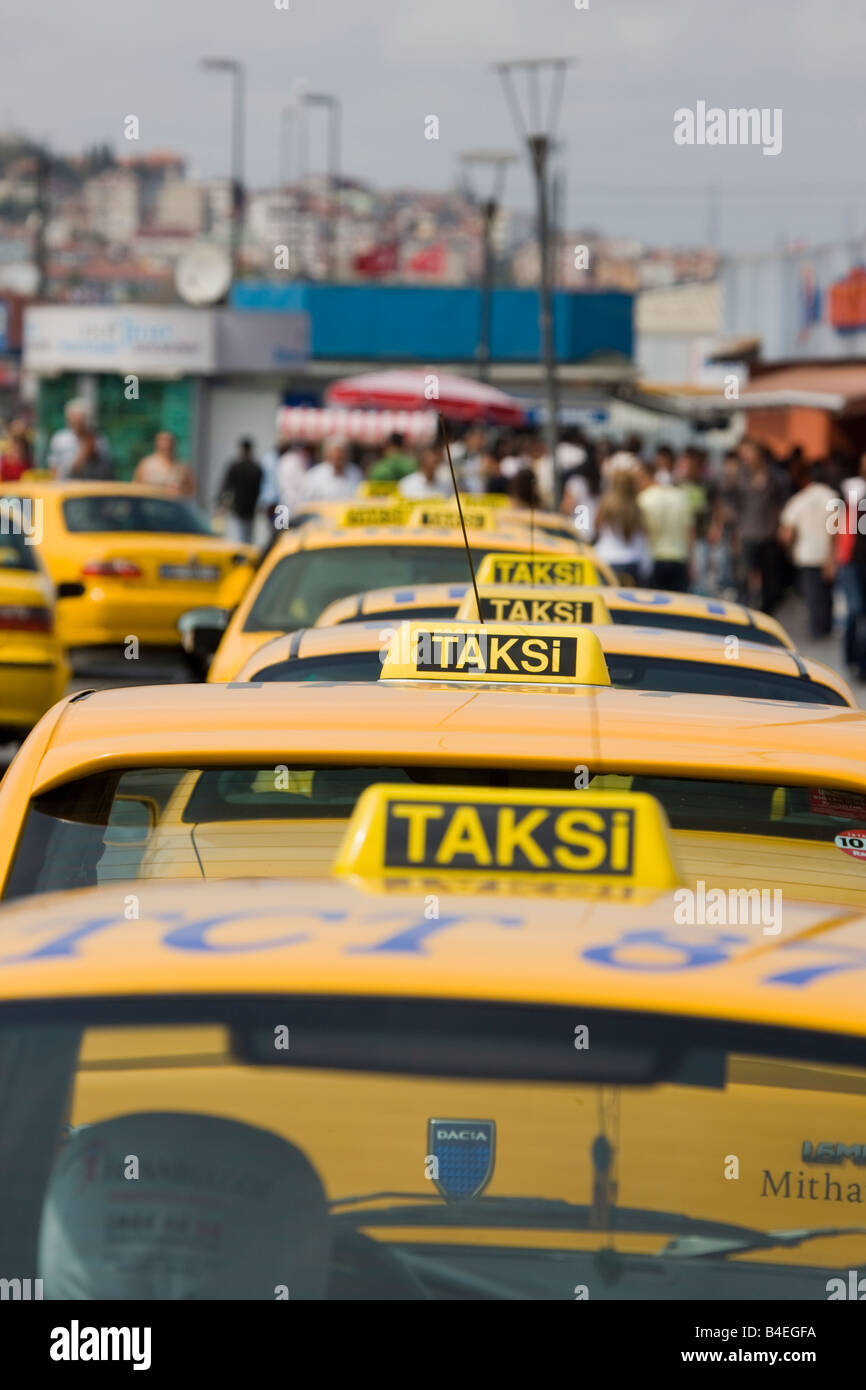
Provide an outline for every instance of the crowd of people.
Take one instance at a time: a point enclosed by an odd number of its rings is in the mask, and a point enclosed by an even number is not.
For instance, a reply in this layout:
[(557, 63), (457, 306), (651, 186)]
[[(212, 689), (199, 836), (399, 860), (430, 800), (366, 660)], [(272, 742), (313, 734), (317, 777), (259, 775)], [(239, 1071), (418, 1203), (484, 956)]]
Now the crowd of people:
[[(452, 457), (462, 493), (505, 493), (515, 509), (557, 510), (572, 519), (577, 536), (591, 543), (624, 583), (730, 598), (772, 614), (793, 585), (805, 602), (811, 636), (821, 638), (833, 631), (836, 593), (844, 600), (843, 659), (866, 681), (866, 537), (856, 526), (860, 503), (866, 510), (866, 453), (859, 462), (841, 452), (811, 463), (797, 447), (783, 459), (749, 436), (719, 459), (693, 444), (676, 452), (664, 444), (648, 448), (637, 434), (620, 441), (590, 438), (576, 428), (563, 428), (552, 460), (540, 430), (496, 431), (472, 424), (452, 444)], [(308, 503), (355, 498), (362, 481), (390, 482), (398, 496), (414, 501), (450, 497), (454, 489), (443, 449), (437, 442), (414, 450), (396, 433), (379, 448), (362, 447), (333, 436), (317, 447), (284, 439), (259, 455), (253, 438), (240, 438), (235, 455), (224, 466), (213, 505), (227, 533), (240, 542), (286, 524), (285, 517)], [(110, 443), (96, 428), (88, 401), (76, 398), (66, 405), (64, 426), (50, 438), (45, 465), (61, 479), (102, 480), (116, 476)], [(197, 496), (196, 478), (190, 464), (177, 457), (177, 440), (163, 429), (134, 469), (133, 479), (181, 499)], [(31, 431), (23, 418), (11, 421), (0, 439), (0, 482), (13, 481), (34, 465)], [(832, 524), (841, 511), (856, 524)]]

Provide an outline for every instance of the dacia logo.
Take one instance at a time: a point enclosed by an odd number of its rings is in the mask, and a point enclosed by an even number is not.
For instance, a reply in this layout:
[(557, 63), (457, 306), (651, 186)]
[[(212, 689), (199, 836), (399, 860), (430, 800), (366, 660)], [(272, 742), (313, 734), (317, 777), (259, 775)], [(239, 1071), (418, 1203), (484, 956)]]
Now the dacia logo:
[(428, 1158), (436, 1160), (430, 1173), (440, 1193), (448, 1200), (469, 1200), (479, 1195), (488, 1184), (493, 1173), (495, 1154), (495, 1122), (460, 1119), (434, 1119), (428, 1121)]
[(862, 1166), (866, 1164), (866, 1144), (855, 1144), (849, 1145), (839, 1142), (821, 1142), (815, 1145), (808, 1141), (804, 1141), (802, 1147), (802, 1161), (807, 1163), (840, 1164), (849, 1159), (856, 1165)]

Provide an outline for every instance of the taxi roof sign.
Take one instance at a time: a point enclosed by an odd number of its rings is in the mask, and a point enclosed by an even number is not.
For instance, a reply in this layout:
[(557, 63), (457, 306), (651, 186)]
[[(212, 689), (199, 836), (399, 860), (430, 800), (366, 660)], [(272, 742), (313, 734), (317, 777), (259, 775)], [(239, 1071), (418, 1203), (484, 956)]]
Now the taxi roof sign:
[[(495, 585), (486, 587), (479, 585), (479, 596), (481, 607), (481, 618), (487, 622), (590, 624), (608, 624), (612, 621), (610, 612), (601, 594), (589, 586), (564, 587), (553, 594), (548, 586)], [(458, 620), (477, 621), (479, 617), (474, 592), (468, 589), (455, 615)]]
[(384, 660), (379, 679), (457, 681), (560, 684), (565, 683), (589, 686), (610, 685), (610, 678), (600, 639), (589, 629), (578, 632), (564, 625), (532, 625), (446, 621), (433, 620), (404, 621), (395, 629)]
[(359, 485), (356, 496), (367, 499), (395, 494), (398, 488), (398, 481), (390, 479), (366, 479)]
[[(437, 502), (436, 500), (415, 505), (409, 514), (409, 524), (415, 526), (444, 527), (460, 527), (460, 514), (456, 503), (445, 501)], [(490, 508), (467, 506), (465, 500), (461, 498), (464, 524), (468, 530), (481, 530), (490, 529), (496, 524)]]
[(340, 513), (336, 520), (339, 527), (401, 526), (406, 524), (409, 514), (409, 508), (404, 501), (386, 499), (379, 501), (369, 498), (363, 498), (347, 505)]
[(608, 791), (545, 791), (379, 784), (366, 788), (355, 807), (334, 864), (333, 873), (368, 880), (406, 879), (407, 875), (435, 874), (447, 884), (449, 874), (461, 879), (501, 877), (566, 882), (573, 887), (669, 891), (681, 882), (674, 856), (667, 819), (660, 803), (647, 793)]
[(534, 586), (596, 586), (607, 583), (589, 554), (569, 556), (545, 554), (541, 546), (541, 553), (531, 554), (504, 551), (488, 553), (482, 560), (477, 573), (477, 584), (502, 584)]

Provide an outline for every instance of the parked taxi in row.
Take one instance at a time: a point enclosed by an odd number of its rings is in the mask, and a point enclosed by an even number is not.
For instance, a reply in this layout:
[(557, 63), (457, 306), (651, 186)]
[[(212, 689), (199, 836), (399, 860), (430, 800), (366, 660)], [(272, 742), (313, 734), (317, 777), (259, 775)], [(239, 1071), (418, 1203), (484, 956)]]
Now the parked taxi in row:
[(416, 624), (408, 647), (389, 654), (377, 683), (231, 683), (81, 692), (54, 706), (26, 740), (0, 786), (0, 893), (7, 898), (131, 878), (225, 878), (276, 873), (309, 876), (329, 870), (347, 819), (365, 787), (383, 779), (424, 786), (449, 783), (522, 789), (643, 791), (657, 797), (666, 810), (686, 881), (724, 890), (748, 880), (751, 888), (846, 905), (863, 901), (866, 836), (866, 712), (845, 707), (717, 696), (709, 714), (706, 696), (612, 688), (598, 637), (592, 630), (528, 628), (518, 638), (460, 624)]
[(75, 653), (84, 648), (121, 648), (133, 635), (144, 648), (180, 646), (177, 623), (181, 614), (195, 604), (236, 601), (253, 577), (257, 556), (255, 547), (233, 543), (214, 533), (206, 517), (188, 500), (164, 497), (158, 489), (123, 483), (58, 482), (50, 478), (25, 476), (17, 483), (3, 485), (3, 495), (26, 506), (38, 521), (40, 557), (63, 598), (57, 614), (61, 641)]
[(64, 693), (69, 679), (69, 668), (64, 649), (57, 636), (55, 587), (40, 561), (35, 536), (27, 531), (31, 518), (22, 512), (17, 499), (0, 499), (0, 705), (0, 741), (21, 738)]
[[(538, 623), (546, 631), (567, 634), (574, 624), (590, 625), (600, 641), (612, 685), (635, 689), (787, 700), (816, 704), (857, 706), (857, 701), (848, 683), (829, 666), (784, 649), (767, 647), (731, 636), (723, 637), (667, 630), (613, 625), (602, 598), (582, 598), (572, 611), (572, 623)], [(237, 674), (236, 679), (255, 681), (366, 681), (378, 679), (390, 642), (400, 642), (400, 627), (386, 626), (380, 621), (303, 629), (273, 640), (258, 649)], [(509, 623), (518, 630), (526, 631), (532, 624)]]
[[(557, 583), (551, 570), (542, 583), (498, 579), (490, 581), (478, 573), (478, 587), (484, 620), (503, 621), (583, 621), (580, 615), (587, 601), (602, 599), (613, 623), (737, 637), (755, 643), (794, 650), (794, 643), (779, 621), (761, 612), (735, 603), (691, 594), (591, 585), (590, 593), (585, 586)], [(462, 583), (434, 584), (381, 588), (352, 593), (326, 606), (314, 625), (325, 627), (362, 620), (424, 617), (477, 619), (478, 615), (471, 583), (467, 580)]]
[[(752, 919), (713, 927), (685, 918), (675, 849), (660, 806), (648, 795), (590, 792), (545, 794), (392, 784), (366, 790), (338, 854), (340, 879), (292, 882), (110, 884), (9, 906), (0, 920), (0, 1055), (5, 1059), (0, 1151), (8, 1209), (0, 1237), (3, 1267), (42, 1281), (46, 1300), (807, 1300), (839, 1298), (866, 1258), (860, 1137), (866, 1121), (866, 1016), (861, 1005), (866, 939), (863, 910), (787, 903), (784, 930), (773, 936)], [(507, 902), (483, 883), (503, 875), (511, 885)]]
[[(186, 634), (188, 650), (198, 651), (204, 661), (215, 649), (208, 679), (219, 682), (234, 679), (244, 662), (266, 640), (285, 632), (314, 624), (322, 610), (338, 598), (368, 584), (414, 585), (418, 580), (448, 582), (468, 578), (469, 564), (461, 533), (447, 528), (387, 526), (340, 528), (312, 525), (284, 534), (269, 551), (253, 581), (232, 613), (192, 612), (184, 616), (180, 627)], [(568, 544), (551, 539), (537, 547), (526, 531), (467, 532), (472, 562), (478, 566), (490, 551), (541, 556), (590, 567), (589, 559), (575, 556)], [(595, 571), (585, 568), (590, 580)]]

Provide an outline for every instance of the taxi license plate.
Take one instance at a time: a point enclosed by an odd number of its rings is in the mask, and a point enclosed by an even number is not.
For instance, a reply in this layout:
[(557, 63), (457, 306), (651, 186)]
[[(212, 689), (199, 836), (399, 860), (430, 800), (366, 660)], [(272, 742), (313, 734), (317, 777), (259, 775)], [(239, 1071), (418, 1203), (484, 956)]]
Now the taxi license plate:
[(217, 566), (183, 564), (165, 564), (160, 566), (159, 574), (161, 578), (169, 580), (184, 581), (215, 582), (219, 579), (219, 570)]

